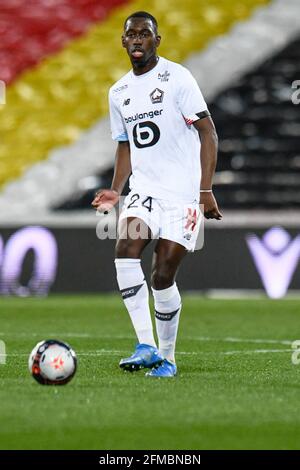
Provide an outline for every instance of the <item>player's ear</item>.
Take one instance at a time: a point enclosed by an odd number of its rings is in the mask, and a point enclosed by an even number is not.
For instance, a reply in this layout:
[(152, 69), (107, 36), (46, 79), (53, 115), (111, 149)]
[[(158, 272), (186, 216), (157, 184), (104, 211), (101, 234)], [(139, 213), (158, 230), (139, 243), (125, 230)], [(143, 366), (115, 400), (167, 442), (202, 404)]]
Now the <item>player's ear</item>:
[(156, 37), (156, 47), (159, 47), (161, 41), (161, 37), (162, 36), (158, 35)]
[(124, 33), (121, 38), (122, 46), (123, 47), (125, 48), (126, 47), (125, 42), (125, 38)]

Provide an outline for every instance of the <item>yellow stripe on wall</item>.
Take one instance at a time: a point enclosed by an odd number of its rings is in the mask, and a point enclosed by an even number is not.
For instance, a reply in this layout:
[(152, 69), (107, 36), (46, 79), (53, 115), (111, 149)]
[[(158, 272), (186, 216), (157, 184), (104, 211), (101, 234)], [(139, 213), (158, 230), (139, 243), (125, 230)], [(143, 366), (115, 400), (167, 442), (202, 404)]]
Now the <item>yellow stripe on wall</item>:
[[(110, 86), (131, 68), (126, 52), (122, 49), (120, 39), (125, 17), (136, 10), (147, 10), (158, 19), (162, 43), (159, 51), (160, 55), (181, 63), (191, 52), (199, 51), (215, 36), (226, 33), (235, 21), (247, 19), (255, 7), (267, 4), (271, 0), (172, 0), (172, 2), (164, 0), (135, 0), (114, 12), (105, 22), (92, 27), (86, 36), (75, 40), (59, 53), (46, 59), (37, 67), (25, 73), (7, 90), (7, 105), (0, 108), (0, 185), (19, 176), (32, 164), (46, 158), (50, 150), (56, 147), (70, 144), (79, 137), (80, 133), (89, 127), (100, 118), (106, 115), (108, 110), (107, 95)], [(101, 148), (99, 148), (99, 158), (101, 158)]]

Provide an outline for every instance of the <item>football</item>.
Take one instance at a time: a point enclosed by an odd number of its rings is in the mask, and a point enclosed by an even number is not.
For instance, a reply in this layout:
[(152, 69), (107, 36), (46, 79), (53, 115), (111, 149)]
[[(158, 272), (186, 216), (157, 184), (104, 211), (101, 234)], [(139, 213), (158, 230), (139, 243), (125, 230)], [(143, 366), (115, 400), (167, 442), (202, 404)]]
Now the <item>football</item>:
[(63, 342), (55, 340), (46, 340), (38, 343), (34, 348), (30, 354), (28, 364), (30, 373), (37, 382), (43, 385), (63, 385), (69, 382), (75, 375), (77, 366), (77, 361), (76, 354), (69, 345)]

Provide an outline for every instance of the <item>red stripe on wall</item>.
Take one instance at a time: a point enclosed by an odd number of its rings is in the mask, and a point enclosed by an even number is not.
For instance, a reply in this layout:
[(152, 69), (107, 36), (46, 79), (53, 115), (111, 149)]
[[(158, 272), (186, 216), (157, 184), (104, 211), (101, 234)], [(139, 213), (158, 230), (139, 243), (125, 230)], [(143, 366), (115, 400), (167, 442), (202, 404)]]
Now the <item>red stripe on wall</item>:
[(92, 23), (104, 21), (110, 11), (117, 6), (128, 2), (129, 0), (6, 0), (0, 0), (0, 79), (9, 84), (26, 69), (35, 65), (50, 54), (55, 53), (64, 47), (66, 43), (76, 37), (84, 34)]

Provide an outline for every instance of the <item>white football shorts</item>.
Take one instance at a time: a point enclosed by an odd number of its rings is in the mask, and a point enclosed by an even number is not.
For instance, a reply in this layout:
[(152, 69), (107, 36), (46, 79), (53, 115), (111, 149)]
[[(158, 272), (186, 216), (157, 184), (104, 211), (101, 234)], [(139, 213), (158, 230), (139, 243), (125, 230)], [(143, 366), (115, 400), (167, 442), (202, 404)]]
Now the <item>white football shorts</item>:
[[(132, 189), (124, 200), (119, 219), (119, 227), (121, 222), (129, 217), (140, 218), (151, 230), (153, 239), (161, 238), (176, 242), (185, 247), (189, 251), (194, 251), (197, 243), (198, 248), (201, 248), (202, 244), (197, 242), (199, 234), (200, 227), (203, 222), (203, 216), (200, 210), (199, 203), (195, 201), (191, 203), (181, 203), (158, 199), (140, 193)], [(128, 227), (131, 238), (138, 237), (141, 235), (135, 233), (136, 225)], [(147, 237), (147, 233), (142, 235), (143, 236)]]

